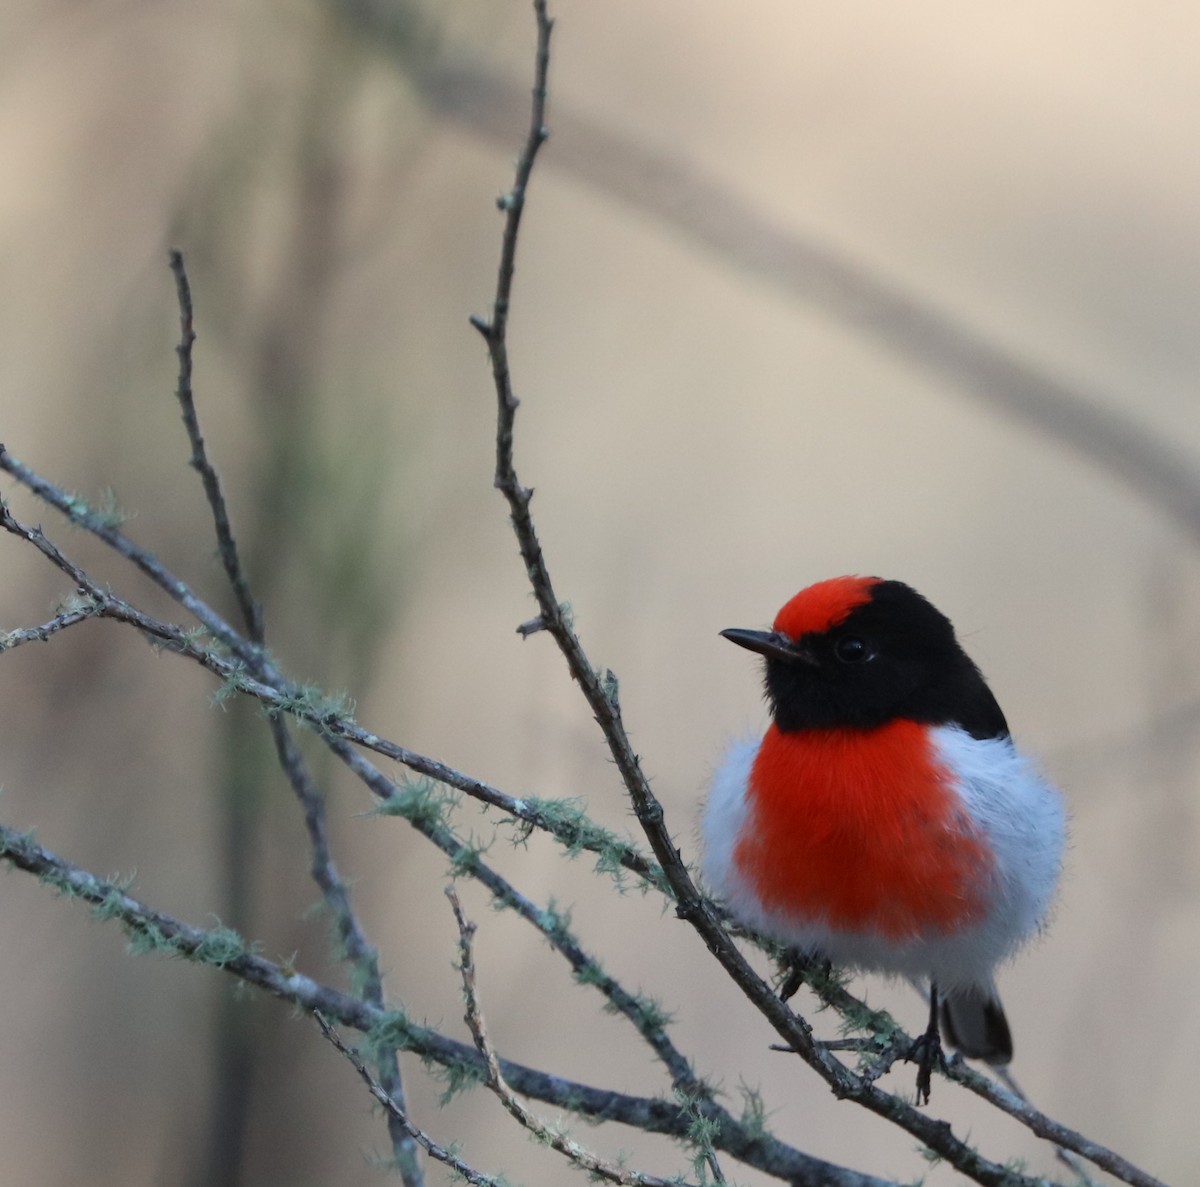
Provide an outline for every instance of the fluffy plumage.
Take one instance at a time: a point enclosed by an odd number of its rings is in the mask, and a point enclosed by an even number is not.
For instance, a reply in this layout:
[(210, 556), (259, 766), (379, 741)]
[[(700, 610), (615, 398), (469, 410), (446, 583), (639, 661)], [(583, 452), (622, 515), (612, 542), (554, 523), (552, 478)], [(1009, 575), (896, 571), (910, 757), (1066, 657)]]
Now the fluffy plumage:
[(1061, 797), (1014, 747), (1002, 712), (975, 665), (959, 646), (949, 620), (906, 584), (852, 576), (805, 589), (782, 608), (771, 631), (729, 630), (725, 637), (764, 656), (772, 723), (763, 738), (730, 745), (715, 773), (702, 822), (704, 879), (743, 923), (780, 942), (843, 966), (931, 982), (941, 991), (946, 1038), (968, 1054), (1004, 1063), (1012, 1055), (1008, 1027), (994, 987), (994, 972), (1043, 926), (1057, 884), (1066, 832)]

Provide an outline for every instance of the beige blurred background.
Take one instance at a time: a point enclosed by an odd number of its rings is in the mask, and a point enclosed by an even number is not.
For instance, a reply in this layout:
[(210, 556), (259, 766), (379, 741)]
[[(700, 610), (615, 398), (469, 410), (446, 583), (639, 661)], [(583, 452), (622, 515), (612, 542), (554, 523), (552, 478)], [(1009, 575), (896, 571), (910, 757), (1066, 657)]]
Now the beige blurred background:
[[(1066, 791), (1075, 824), (1054, 931), (1003, 976), (1022, 1084), (1045, 1110), (1177, 1184), (1197, 1181), (1199, 871), (1200, 525), (1178, 483), (1199, 484), (1200, 103), (1195, 6), (1180, 3), (810, 4), (558, 0), (550, 144), (534, 180), (518, 275), (511, 347), (521, 405), (517, 454), (555, 577), (594, 660), (618, 672), (629, 728), (687, 852), (707, 775), (724, 740), (764, 723), (756, 666), (716, 637), (723, 626), (763, 624), (801, 584), (844, 571), (904, 578), (951, 615), (1026, 745)], [(177, 323), (166, 249), (186, 251), (198, 308), (197, 397), (278, 652), (291, 673), (352, 692), (363, 724), (518, 794), (583, 795), (594, 815), (624, 830), (631, 818), (588, 715), (545, 637), (522, 643), (512, 629), (533, 613), (502, 503), (491, 487), (493, 405), (485, 354), (466, 317), (486, 308), (499, 243), (495, 197), (509, 185), (531, 67), (533, 20), (525, 0), (436, 4), (10, 1), (0, 19), (0, 441), (39, 471), (92, 498), (112, 487), (137, 539), (227, 607), (173, 394)], [(370, 1184), (385, 1130), (351, 1071), (309, 1025), (207, 970), (127, 957), (118, 932), (15, 873), (0, 898), (0, 1140), (7, 1181), (47, 1184)], [(137, 894), (196, 923), (233, 922), (273, 956), (335, 980), (295, 806), (262, 751), (252, 708), (213, 708), (208, 678), (105, 623), (0, 656), (0, 818), (99, 874), (136, 875)], [(501, 838), (492, 853), (532, 897), (574, 904), (578, 930), (607, 965), (674, 1011), (678, 1041), (739, 1109), (738, 1083), (763, 1089), (774, 1133), (815, 1154), (883, 1175), (949, 1184), (899, 1132), (832, 1098), (733, 994), (692, 934), (646, 899), (618, 898), (543, 842), (514, 852)], [(504, 1054), (612, 1088), (655, 1094), (668, 1086), (644, 1047), (570, 980), (546, 945), (469, 888), (484, 1003)], [(398, 821), (367, 818), (367, 793), (338, 776), (331, 806), (339, 854), (398, 1001), (462, 1038), (444, 860)], [(899, 292), (1115, 419), (1101, 451), (1073, 413), (1054, 436), (1055, 391), (975, 382), (936, 364), (925, 330), (847, 307), (793, 265), (796, 243), (834, 254), (874, 293)], [(479, 1167), (541, 1185), (573, 1173), (525, 1140), (482, 1091), (437, 1112), (437, 1086), (412, 1062), (404, 1067), (417, 1119)], [(57, 573), (0, 539), (0, 628), (43, 622), (66, 591)], [(1048, 1151), (942, 1083), (933, 1102), (991, 1156), (1053, 1174)], [(6, 482), (2, 493), (120, 592), (162, 606), (143, 584)], [(577, 1125), (585, 1141), (668, 1175), (687, 1161), (669, 1142)], [(864, 981), (869, 997), (918, 1026), (922, 1007), (907, 989)], [(462, 821), (485, 840), (493, 825), (469, 808)]]

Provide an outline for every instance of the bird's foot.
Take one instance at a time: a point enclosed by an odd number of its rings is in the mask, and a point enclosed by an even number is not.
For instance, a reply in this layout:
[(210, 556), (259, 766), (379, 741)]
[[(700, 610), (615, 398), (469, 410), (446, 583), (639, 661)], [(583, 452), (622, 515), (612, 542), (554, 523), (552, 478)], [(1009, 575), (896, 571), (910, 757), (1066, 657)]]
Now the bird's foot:
[(935, 1068), (940, 1071), (945, 1071), (947, 1066), (938, 1030), (935, 1025), (914, 1040), (904, 1058), (909, 1062), (915, 1062), (918, 1066), (916, 1082), (916, 1101), (918, 1105), (929, 1104), (932, 1074)]

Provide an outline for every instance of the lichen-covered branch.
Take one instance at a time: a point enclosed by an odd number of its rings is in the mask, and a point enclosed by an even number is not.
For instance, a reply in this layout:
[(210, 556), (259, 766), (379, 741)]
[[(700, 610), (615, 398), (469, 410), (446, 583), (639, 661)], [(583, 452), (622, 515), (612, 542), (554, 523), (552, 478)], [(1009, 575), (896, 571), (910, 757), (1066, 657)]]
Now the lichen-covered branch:
[[(512, 796), (491, 784), (359, 726), (341, 707), (337, 699), (286, 679), (266, 651), (241, 635), (175, 574), (86, 503), (52, 483), (16, 458), (0, 443), (0, 467), (76, 526), (95, 535), (157, 584), (202, 625), (211, 638), (180, 626), (173, 626), (147, 616), (125, 620), (171, 650), (200, 664), (222, 681), (224, 688), (257, 698), (267, 709), (297, 718), (324, 736), (340, 737), (495, 808), (529, 828), (548, 833), (572, 854), (584, 851), (595, 854), (604, 869), (622, 868), (658, 891), (670, 892), (658, 865), (628, 841), (596, 825), (574, 807), (572, 800)], [(45, 538), (41, 529), (25, 528), (10, 517), (2, 526), (32, 543)], [(121, 617), (119, 604), (90, 607), (85, 617)], [(27, 642), (29, 630), (40, 640), (39, 628), (24, 628), (16, 642)], [(74, 581), (74, 569), (57, 565)]]
[[(60, 894), (90, 904), (97, 919), (115, 921), (127, 932), (133, 954), (155, 953), (209, 966), (310, 1013), (320, 1012), (328, 1019), (364, 1034), (368, 1047), (412, 1052), (433, 1066), (448, 1070), (461, 1082), (483, 1082), (485, 1067), (477, 1051), (409, 1018), (401, 1008), (384, 1009), (264, 958), (237, 933), (225, 928), (200, 929), (147, 906), (114, 881), (100, 877), (50, 852), (30, 837), (0, 823), (0, 862), (33, 875)], [(595, 1121), (612, 1121), (650, 1132), (686, 1139), (690, 1120), (676, 1102), (601, 1089), (508, 1060), (499, 1061), (505, 1080), (520, 1094)], [(894, 1187), (888, 1181), (851, 1171), (807, 1155), (775, 1139), (741, 1125), (723, 1109), (701, 1104), (700, 1109), (720, 1122), (714, 1145), (753, 1167), (804, 1187)]]

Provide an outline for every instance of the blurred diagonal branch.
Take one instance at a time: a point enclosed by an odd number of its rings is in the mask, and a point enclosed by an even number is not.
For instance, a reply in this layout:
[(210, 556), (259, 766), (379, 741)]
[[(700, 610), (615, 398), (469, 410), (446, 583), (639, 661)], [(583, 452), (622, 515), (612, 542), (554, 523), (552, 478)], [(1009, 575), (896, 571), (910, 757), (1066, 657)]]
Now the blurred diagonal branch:
[[(792, 299), (812, 305), (913, 365), (1092, 462), (1156, 507), (1196, 546), (1200, 546), (1200, 465), (1188, 453), (1115, 409), (1126, 403), (1113, 394), (1056, 375), (926, 299), (886, 279), (879, 269), (813, 234), (805, 235), (772, 219), (725, 181), (676, 151), (648, 145), (628, 133), (556, 103), (556, 144), (548, 165), (668, 225), (717, 259), (765, 282)], [(431, 53), (414, 54), (396, 36), (397, 13), (391, 5), (328, 0), (331, 7), (360, 32), (396, 55), (399, 65), (415, 80), (433, 113), (508, 151), (512, 130), (526, 104), (526, 87), (488, 65)]]

